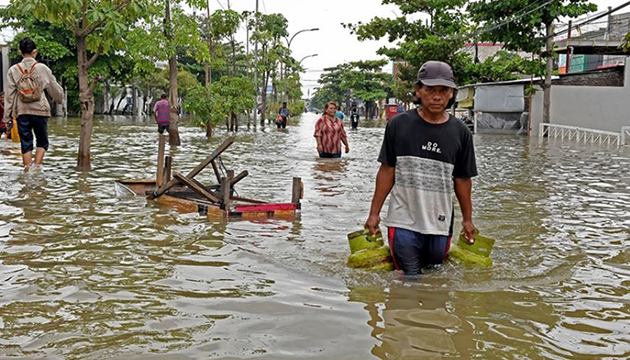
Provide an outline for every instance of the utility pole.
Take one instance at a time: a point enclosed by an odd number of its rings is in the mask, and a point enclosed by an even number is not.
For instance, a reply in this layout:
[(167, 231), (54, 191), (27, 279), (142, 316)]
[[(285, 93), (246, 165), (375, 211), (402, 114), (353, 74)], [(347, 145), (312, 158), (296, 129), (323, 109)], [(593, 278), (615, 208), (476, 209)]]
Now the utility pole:
[(570, 60), (572, 47), (570, 45), (571, 36), (572, 24), (572, 20), (569, 20), (568, 29), (567, 40), (566, 45), (567, 49), (566, 58), (565, 73), (569, 74), (570, 70)]
[(479, 63), (478, 50), (478, 40), (476, 37), (474, 40), (474, 63)]
[(607, 28), (606, 33), (606, 40), (610, 40), (611, 39), (611, 35), (612, 17), (612, 7), (610, 6), (608, 6)]
[[(211, 19), (210, 21), (211, 16), (210, 9), (210, 0), (207, 0), (206, 4), (207, 18), (207, 27), (208, 45), (210, 53), (211, 57), (213, 53), (212, 36)], [(208, 85), (211, 83), (211, 64), (206, 62), (205, 67), (205, 84)]]
[[(178, 82), (177, 75), (178, 73), (177, 54), (173, 53), (168, 61), (169, 67), (169, 94), (170, 116), (170, 122), (168, 130), (169, 136), (169, 144), (172, 146), (177, 146), (181, 145), (180, 137), (178, 131), (178, 119), (179, 115), (178, 106), (178, 88), (177, 90)], [(165, 29), (167, 41), (170, 43), (174, 41), (173, 30), (172, 25), (170, 4), (170, 0), (166, 0), (165, 23)]]
[[(248, 21), (247, 17), (245, 21), (246, 25), (246, 39), (245, 43), (246, 47), (246, 74), (248, 79), (249, 79), (250, 73), (250, 68), (249, 47), (249, 30)], [(251, 115), (248, 111), (247, 115), (248, 121), (247, 126), (248, 130), (249, 130), (251, 126), (251, 122), (252, 118), (251, 119)]]
[(546, 74), (544, 82), (543, 91), (543, 116), (542, 123), (550, 123), (551, 95), (551, 82), (553, 67), (552, 46), (553, 48), (552, 29), (553, 25), (551, 21), (550, 21), (545, 24), (546, 28)]
[(255, 31), (256, 35), (254, 53), (254, 75), (255, 97), (253, 115), (254, 126), (256, 126), (257, 120), (257, 99), (259, 90), (258, 83), (258, 67), (257, 69), (258, 61), (258, 24), (259, 0), (256, 0), (255, 17)]

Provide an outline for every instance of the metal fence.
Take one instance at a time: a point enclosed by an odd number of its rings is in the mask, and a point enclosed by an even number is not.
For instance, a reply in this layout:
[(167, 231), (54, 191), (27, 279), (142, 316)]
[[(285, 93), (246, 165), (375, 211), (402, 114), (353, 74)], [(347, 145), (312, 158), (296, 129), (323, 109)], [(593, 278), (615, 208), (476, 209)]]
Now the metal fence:
[(621, 145), (630, 145), (630, 126), (623, 126), (621, 130)]
[(622, 138), (623, 134), (626, 134), (629, 139), (630, 137), (630, 127), (623, 127), (621, 133), (611, 132), (572, 126), (541, 123), (539, 129), (539, 138), (541, 139), (546, 136), (549, 138), (565, 140), (602, 145), (613, 146), (619, 147), (623, 143)]

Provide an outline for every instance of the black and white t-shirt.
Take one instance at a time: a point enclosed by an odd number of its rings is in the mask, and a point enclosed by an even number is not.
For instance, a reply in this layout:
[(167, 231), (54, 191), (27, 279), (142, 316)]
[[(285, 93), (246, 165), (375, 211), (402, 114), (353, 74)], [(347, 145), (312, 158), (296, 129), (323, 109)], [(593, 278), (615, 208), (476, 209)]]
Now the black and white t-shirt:
[(395, 183), (392, 190), (388, 213), (384, 222), (387, 226), (401, 228), (429, 235), (443, 235), (450, 236), (450, 230), (453, 213), (454, 178), (469, 178), (477, 175), (472, 135), (464, 123), (452, 116), (444, 123), (435, 125), (427, 122), (420, 117), (415, 108), (392, 118), (388, 123), (378, 161), (395, 167)]

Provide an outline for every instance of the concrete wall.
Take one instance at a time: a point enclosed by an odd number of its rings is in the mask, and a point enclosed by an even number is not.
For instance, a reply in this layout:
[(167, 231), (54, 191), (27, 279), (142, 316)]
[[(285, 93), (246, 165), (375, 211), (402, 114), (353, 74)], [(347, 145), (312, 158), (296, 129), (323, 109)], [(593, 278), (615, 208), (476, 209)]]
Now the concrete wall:
[(1, 50), (2, 78), (3, 79), (2, 84), (2, 91), (5, 92), (7, 91), (7, 83), (5, 80), (7, 76), (8, 70), (10, 68), (10, 64), (9, 53), (10, 49), (8, 45), (1, 45)]
[[(550, 123), (555, 124), (581, 127), (606, 131), (620, 132), (622, 126), (630, 126), (630, 63), (626, 60), (623, 87), (579, 86), (551, 85), (551, 110)], [(532, 135), (538, 135), (538, 125), (542, 119), (542, 91), (539, 91), (534, 98), (532, 113)]]

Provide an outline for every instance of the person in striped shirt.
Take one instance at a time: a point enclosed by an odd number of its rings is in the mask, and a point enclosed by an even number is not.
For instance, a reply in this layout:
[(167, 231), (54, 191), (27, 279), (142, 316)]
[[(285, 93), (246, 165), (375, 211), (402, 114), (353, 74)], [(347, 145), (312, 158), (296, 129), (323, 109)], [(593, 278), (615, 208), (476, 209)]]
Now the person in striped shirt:
[(158, 125), (158, 132), (162, 135), (166, 129), (168, 132), (168, 128), (170, 123), (170, 105), (167, 99), (168, 95), (165, 93), (163, 93), (160, 100), (155, 103), (154, 108), (154, 116)]
[(314, 136), (317, 142), (317, 148), (320, 158), (341, 158), (341, 143), (345, 144), (345, 151), (347, 154), (350, 150), (342, 120), (336, 116), (337, 106), (335, 102), (331, 101), (325, 104), (324, 114), (317, 122), (315, 126), (315, 132)]

